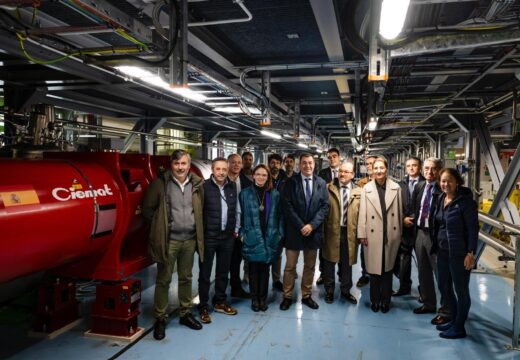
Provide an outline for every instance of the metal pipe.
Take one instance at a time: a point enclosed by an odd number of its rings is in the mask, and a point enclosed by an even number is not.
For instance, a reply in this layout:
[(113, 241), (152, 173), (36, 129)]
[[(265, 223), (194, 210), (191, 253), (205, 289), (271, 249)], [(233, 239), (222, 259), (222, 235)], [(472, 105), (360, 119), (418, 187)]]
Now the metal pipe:
[(515, 257), (515, 250), (512, 248), (503, 244), (497, 239), (490, 235), (483, 232), (479, 232), (479, 240), (499, 251), (502, 252), (507, 255), (513, 257)]
[(249, 66), (234, 67), (237, 69), (247, 69), (250, 71), (254, 70), (257, 71), (265, 71), (269, 70), (272, 71), (283, 70), (306, 69), (323, 68), (327, 69), (331, 68), (358, 69), (363, 69), (367, 67), (366, 61), (353, 61), (347, 62), (343, 61), (341, 62), (315, 63), (286, 64), (265, 65), (253, 66), (255, 65)]
[(479, 216), (479, 220), (496, 228), (502, 231), (507, 231), (516, 234), (520, 235), (520, 226), (511, 224), (502, 220), (498, 219), (480, 211), (479, 210), (478, 218)]
[(193, 27), (204, 26), (217, 25), (233, 23), (246, 22), (251, 21), (253, 17), (251, 13), (244, 4), (242, 0), (233, 0), (233, 3), (238, 4), (239, 6), (244, 12), (247, 16), (248, 17), (233, 19), (221, 20), (202, 22), (190, 23), (189, 22), (188, 27)]

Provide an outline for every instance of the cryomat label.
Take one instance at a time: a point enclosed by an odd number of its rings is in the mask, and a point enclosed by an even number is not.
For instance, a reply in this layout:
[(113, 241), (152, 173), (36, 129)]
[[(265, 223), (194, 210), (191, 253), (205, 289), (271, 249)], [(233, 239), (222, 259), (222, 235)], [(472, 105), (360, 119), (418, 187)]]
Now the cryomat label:
[(54, 188), (52, 191), (52, 196), (56, 199), (60, 201), (66, 201), (76, 199), (82, 199), (96, 197), (102, 197), (109, 196), (113, 195), (112, 189), (110, 189), (108, 185), (104, 184), (103, 188), (96, 189), (83, 191), (84, 190), (78, 190), (73, 187), (69, 188)]

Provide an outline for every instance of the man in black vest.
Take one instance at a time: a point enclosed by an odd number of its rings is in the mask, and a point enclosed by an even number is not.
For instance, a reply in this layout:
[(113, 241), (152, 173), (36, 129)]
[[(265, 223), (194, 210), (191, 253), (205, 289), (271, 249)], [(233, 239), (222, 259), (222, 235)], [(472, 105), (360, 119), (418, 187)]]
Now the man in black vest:
[(204, 184), (204, 261), (200, 263), (199, 284), (199, 292), (200, 302), (199, 309), (201, 321), (205, 323), (210, 323), (211, 319), (208, 308), (210, 280), (215, 254), (216, 256), (215, 294), (212, 300), (215, 311), (229, 315), (236, 315), (238, 311), (226, 302), (226, 289), (228, 282), (228, 276), (235, 239), (238, 235), (237, 220), (240, 216), (240, 210), (237, 198), (236, 184), (228, 178), (228, 163), (226, 159), (220, 157), (212, 160), (212, 175)]
[(299, 254), (303, 249), (304, 267), (301, 286), (302, 296), (302, 303), (313, 309), (319, 309), (318, 305), (311, 297), (313, 280), (317, 253), (317, 249), (321, 248), (323, 237), (323, 223), (329, 211), (328, 193), (325, 181), (317, 176), (313, 175), (315, 163), (312, 155), (304, 152), (300, 157), (300, 173), (288, 179), (282, 191), (282, 201), (285, 218), (286, 237), (285, 241), (286, 255), (286, 263), (283, 280), (284, 299), (280, 305), (280, 310), (288, 310), (292, 303), (293, 291)]
[[(230, 275), (231, 295), (232, 297), (249, 299), (251, 295), (242, 288), (240, 274), (240, 267), (242, 260), (242, 241), (237, 237), (234, 242), (234, 246), (232, 254), (230, 270)], [(237, 191), (237, 197), (242, 190), (252, 185), (252, 181), (245, 175), (241, 171), (243, 166), (242, 157), (238, 154), (235, 153), (228, 156), (228, 165), (229, 167), (228, 178), (235, 183)], [(237, 220), (236, 228), (240, 228), (240, 217)]]
[[(400, 288), (391, 295), (395, 296), (410, 295), (412, 282), (411, 277), (411, 270), (412, 254), (414, 247), (415, 237), (412, 225), (405, 221), (402, 233), (402, 239), (394, 270), (399, 278)], [(410, 157), (406, 162), (406, 170), (407, 174), (403, 180), (399, 183), (402, 191), (403, 207), (403, 214), (408, 217), (413, 211), (411, 208), (411, 198), (415, 187), (420, 181), (424, 181), (424, 177), (420, 174), (421, 168), (421, 160), (416, 157)]]

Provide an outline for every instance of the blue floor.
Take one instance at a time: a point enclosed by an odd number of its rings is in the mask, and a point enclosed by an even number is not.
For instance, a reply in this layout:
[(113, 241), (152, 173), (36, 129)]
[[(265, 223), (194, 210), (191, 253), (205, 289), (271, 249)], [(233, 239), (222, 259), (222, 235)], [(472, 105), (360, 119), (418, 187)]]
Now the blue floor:
[[(355, 288), (351, 291), (359, 300), (358, 305), (352, 305), (339, 298), (338, 288), (334, 304), (326, 304), (323, 299), (323, 287), (314, 287), (313, 297), (320, 305), (319, 310), (311, 310), (298, 301), (287, 311), (278, 310), (283, 294), (275, 291), (270, 291), (268, 312), (253, 313), (247, 300), (231, 301), (240, 313), (234, 316), (212, 313), (213, 322), (207, 325), (200, 331), (194, 331), (179, 325), (177, 316), (173, 315), (168, 324), (166, 338), (162, 341), (155, 341), (150, 332), (131, 347), (124, 343), (83, 337), (83, 332), (88, 329), (88, 321), (52, 340), (27, 340), (24, 334), (15, 329), (9, 329), (9, 335), (0, 325), (0, 341), (4, 350), (15, 346), (22, 347), (6, 353), (13, 359), (108, 359), (115, 356), (120, 359), (323, 359), (520, 359), (520, 352), (506, 350), (511, 341), (513, 293), (512, 286), (499, 276), (477, 272), (472, 274), (471, 283), (472, 306), (466, 328), (469, 337), (459, 340), (446, 340), (438, 337), (438, 333), (430, 323), (432, 315), (414, 315), (411, 310), (420, 305), (417, 301), (416, 278), (412, 295), (393, 299), (391, 311), (386, 314), (372, 312), (369, 307), (369, 287)], [(153, 282), (156, 268), (152, 267), (139, 274), (146, 289), (143, 293), (142, 308), (139, 325), (149, 330), (152, 326)], [(354, 266), (354, 282), (359, 276), (359, 266)], [(172, 299), (176, 299), (176, 293), (171, 289)], [(394, 278), (394, 289), (399, 285)], [(88, 302), (83, 310), (88, 313)], [(176, 306), (175, 300), (172, 304), (172, 311)], [(301, 275), (301, 262), (298, 270)]]

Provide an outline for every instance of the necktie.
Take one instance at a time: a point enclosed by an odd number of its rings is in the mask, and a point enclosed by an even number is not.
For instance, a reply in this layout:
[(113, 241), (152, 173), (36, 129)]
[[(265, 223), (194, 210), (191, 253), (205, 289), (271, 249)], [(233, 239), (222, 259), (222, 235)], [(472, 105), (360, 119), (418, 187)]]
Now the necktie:
[(348, 187), (346, 186), (342, 186), (343, 196), (342, 195), (343, 201), (343, 215), (342, 224), (343, 226), (347, 226), (347, 218), (348, 206), (349, 194)]
[(415, 184), (417, 180), (413, 179), (412, 178), (409, 182), (409, 192), (410, 196), (412, 195), (415, 185)]
[(424, 227), (425, 227), (427, 221), (429, 216), (430, 205), (432, 188), (432, 184), (431, 183), (426, 185), (426, 194), (423, 201), (420, 220), (419, 222), (419, 226)]
[(311, 198), (310, 178), (305, 178), (305, 192), (306, 210), (306, 214), (309, 210)]
[(333, 175), (333, 179), (337, 178), (338, 176), (338, 171), (333, 169), (332, 171)]

